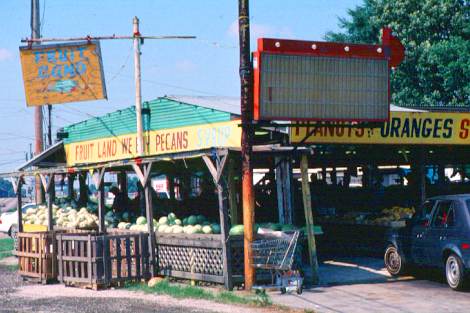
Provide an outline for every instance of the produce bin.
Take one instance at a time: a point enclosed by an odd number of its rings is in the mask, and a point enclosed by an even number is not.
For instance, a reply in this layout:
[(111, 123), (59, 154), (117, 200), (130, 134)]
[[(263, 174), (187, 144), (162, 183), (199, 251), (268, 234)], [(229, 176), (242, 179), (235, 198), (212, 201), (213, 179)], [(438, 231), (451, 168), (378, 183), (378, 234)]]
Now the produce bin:
[(44, 284), (53, 281), (57, 279), (57, 266), (56, 243), (54, 237), (55, 231), (47, 231), (45, 232), (21, 232), (17, 233), (17, 249), (16, 254), (18, 258), (19, 269), (18, 272), (23, 278), (43, 283)]
[[(220, 235), (210, 234), (185, 234), (157, 233), (156, 240), (156, 255), (159, 272), (158, 274), (174, 278), (184, 279), (223, 284), (225, 273), (223, 269), (223, 242)], [(235, 285), (241, 285), (244, 281), (244, 244), (243, 235), (229, 235), (229, 241), (231, 250), (231, 259), (228, 265), (231, 267), (232, 277), (232, 283)], [(271, 279), (271, 275), (268, 271), (258, 270), (256, 278), (258, 282), (267, 281)], [(258, 239), (263, 235), (257, 235)]]
[(194, 280), (217, 283), (224, 283), (223, 257), (223, 244), (221, 239), (221, 235), (209, 234), (185, 234), (157, 233), (156, 240), (156, 255), (159, 272), (159, 274), (175, 278)]
[(120, 284), (127, 281), (139, 281), (150, 277), (149, 266), (148, 239), (148, 234), (139, 232), (114, 232), (116, 233), (98, 234), (89, 234), (77, 233), (57, 234), (58, 250), (57, 248), (58, 268), (58, 275), (59, 281), (69, 286), (83, 287), (87, 288), (96, 289), (104, 288)]

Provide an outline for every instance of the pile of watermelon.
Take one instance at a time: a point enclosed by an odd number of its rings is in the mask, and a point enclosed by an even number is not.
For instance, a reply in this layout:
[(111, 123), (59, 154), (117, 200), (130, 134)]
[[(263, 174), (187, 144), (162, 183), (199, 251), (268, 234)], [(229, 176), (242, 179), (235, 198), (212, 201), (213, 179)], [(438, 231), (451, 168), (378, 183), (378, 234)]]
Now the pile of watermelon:
[(156, 231), (160, 233), (168, 233), (179, 234), (183, 233), (188, 234), (220, 234), (220, 225), (217, 223), (213, 223), (209, 222), (205, 216), (201, 215), (191, 215), (185, 218), (181, 219), (177, 218), (174, 213), (171, 213), (166, 216), (160, 217), (156, 225)]

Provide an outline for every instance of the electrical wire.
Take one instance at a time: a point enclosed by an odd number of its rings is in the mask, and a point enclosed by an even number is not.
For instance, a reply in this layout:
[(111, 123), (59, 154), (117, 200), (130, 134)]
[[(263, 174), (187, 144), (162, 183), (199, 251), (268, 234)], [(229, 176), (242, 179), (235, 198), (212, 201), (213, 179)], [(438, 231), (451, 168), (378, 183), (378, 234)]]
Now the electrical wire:
[(132, 44), (129, 49), (128, 55), (127, 56), (124, 62), (120, 67), (116, 73), (108, 80), (108, 83), (112, 82), (113, 80), (119, 76), (127, 65), (128, 62), (130, 58), (131, 53), (133, 49), (133, 44)]
[(46, 4), (46, 0), (43, 0), (43, 9), (42, 16), (40, 24), (40, 34), (42, 34), (45, 23), (45, 18)]

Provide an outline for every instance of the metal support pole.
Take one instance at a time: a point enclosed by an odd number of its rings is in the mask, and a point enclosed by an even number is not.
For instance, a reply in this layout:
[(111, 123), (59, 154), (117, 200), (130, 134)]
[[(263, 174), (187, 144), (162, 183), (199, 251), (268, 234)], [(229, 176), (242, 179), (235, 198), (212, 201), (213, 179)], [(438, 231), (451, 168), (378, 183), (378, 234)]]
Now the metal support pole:
[(250, 36), (249, 13), (249, 0), (239, 0), (239, 32), (240, 54), (240, 71), (241, 93), (241, 117), (242, 125), (241, 146), (242, 168), (243, 223), (244, 225), (244, 259), (245, 289), (250, 291), (255, 281), (255, 272), (252, 264), (253, 260), (252, 245), (253, 240), (254, 210), (255, 206), (253, 184), (253, 171), (251, 162), (253, 137), (254, 134), (252, 122), (253, 118), (252, 105), (253, 100), (252, 97), (253, 86), (252, 67), (250, 56)]
[(137, 152), (138, 156), (142, 156), (144, 153), (143, 129), (142, 114), (142, 107), (141, 84), (141, 70), (140, 57), (141, 53), (140, 49), (141, 41), (139, 29), (139, 19), (136, 17), (134, 17), (133, 22), (134, 48), (134, 62), (135, 84), (135, 107), (136, 117), (137, 139)]
[[(36, 106), (34, 109), (35, 140), (35, 149), (34, 151), (35, 155), (39, 155), (43, 150), (43, 115), (41, 106)], [(38, 39), (41, 37), (40, 32), (40, 17), (39, 0), (31, 0), (31, 39)], [(40, 178), (36, 176), (35, 185), (36, 203), (40, 204), (44, 202), (43, 191)]]

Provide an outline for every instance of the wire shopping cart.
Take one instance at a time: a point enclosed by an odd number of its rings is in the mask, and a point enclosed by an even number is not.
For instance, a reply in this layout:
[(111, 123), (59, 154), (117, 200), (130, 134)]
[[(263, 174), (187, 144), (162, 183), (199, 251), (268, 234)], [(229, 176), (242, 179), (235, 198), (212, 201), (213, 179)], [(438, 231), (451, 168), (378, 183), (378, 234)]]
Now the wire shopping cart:
[(292, 269), (293, 261), (299, 235), (299, 231), (288, 232), (272, 231), (263, 234), (263, 239), (254, 240), (252, 244), (253, 258), (253, 268), (258, 269), (270, 270), (271, 274), (271, 285), (260, 285), (252, 287), (255, 289), (279, 288), (282, 294), (295, 290), (298, 294), (302, 294), (302, 289), (303, 279), (299, 271)]

